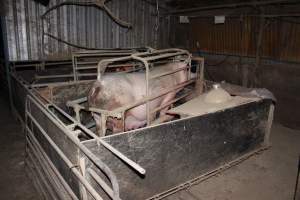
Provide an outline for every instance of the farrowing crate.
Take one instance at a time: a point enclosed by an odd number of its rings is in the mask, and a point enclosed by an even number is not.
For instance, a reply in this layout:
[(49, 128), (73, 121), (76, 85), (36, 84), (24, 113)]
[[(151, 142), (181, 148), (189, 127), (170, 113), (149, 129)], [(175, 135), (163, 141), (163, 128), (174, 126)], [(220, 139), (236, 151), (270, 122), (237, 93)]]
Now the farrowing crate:
[[(144, 199), (161, 199), (184, 188), (188, 187), (213, 174), (269, 146), (269, 136), (274, 107), (271, 99), (262, 98), (250, 98), (245, 102), (229, 108), (197, 116), (192, 116), (110, 136), (98, 137), (90, 130), (69, 114), (65, 105), (66, 101), (82, 98), (92, 83), (91, 81), (50, 84), (44, 89), (27, 84), (16, 76), (12, 74), (16, 96), (13, 101), (16, 109), (20, 114), (24, 109), (27, 146), (26, 162), (28, 171), (37, 183), (41, 192), (46, 199)], [(77, 138), (80, 134), (85, 136), (84, 140)]]

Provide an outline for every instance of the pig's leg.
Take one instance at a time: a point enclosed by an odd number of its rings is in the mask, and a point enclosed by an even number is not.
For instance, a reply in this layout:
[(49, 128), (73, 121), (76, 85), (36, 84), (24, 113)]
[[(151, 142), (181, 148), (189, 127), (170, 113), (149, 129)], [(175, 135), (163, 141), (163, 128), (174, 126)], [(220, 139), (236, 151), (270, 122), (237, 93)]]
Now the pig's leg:
[[(169, 102), (175, 98), (176, 93), (175, 92), (171, 92), (173, 93), (170, 93), (165, 96), (164, 97), (161, 103), (161, 105), (167, 104)], [(167, 110), (169, 110), (170, 105), (164, 108), (160, 111), (160, 117), (162, 117), (166, 115)]]
[(102, 127), (101, 120), (101, 116), (97, 114), (93, 113), (92, 114), (92, 115), (95, 121), (96, 125), (96, 133), (99, 137), (104, 136), (102, 133)]

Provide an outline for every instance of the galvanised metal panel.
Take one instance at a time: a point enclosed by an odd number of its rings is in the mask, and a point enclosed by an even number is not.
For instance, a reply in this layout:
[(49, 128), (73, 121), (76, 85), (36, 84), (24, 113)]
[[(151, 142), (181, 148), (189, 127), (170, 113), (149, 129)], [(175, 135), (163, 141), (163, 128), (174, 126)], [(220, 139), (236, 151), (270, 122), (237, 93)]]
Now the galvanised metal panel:
[[(73, 6), (64, 6), (50, 12), (44, 22), (44, 31), (71, 43), (83, 46), (97, 48), (115, 48), (145, 46), (150, 46), (160, 48), (169, 46), (169, 39), (168, 35), (170, 26), (169, 23), (169, 18), (160, 16), (160, 25), (157, 33), (159, 46), (155, 46), (156, 7), (142, 0), (112, 0), (106, 4), (116, 16), (123, 20), (133, 24), (133, 28), (129, 30), (118, 25), (103, 11), (93, 7)], [(32, 0), (7, 0), (8, 10), (6, 18), (6, 23), (9, 51), (9, 57), (11, 61), (43, 59), (43, 48), (46, 55), (46, 59), (57, 59), (69, 57), (71, 52), (79, 49), (64, 44), (46, 36), (44, 38), (44, 49), (42, 43), (42, 28), (43, 24), (40, 16), (49, 8), (64, 1), (65, 0), (52, 0), (47, 7), (44, 6)]]
[[(204, 174), (209, 173), (222, 166), (225, 166), (233, 160), (238, 159), (247, 154), (252, 153), (268, 145), (269, 139), (268, 134), (272, 101), (264, 99), (220, 111), (200, 116), (193, 117), (170, 122), (159, 125), (104, 137), (103, 139), (117, 149), (134, 161), (142, 166), (146, 171), (146, 175), (140, 175), (114, 155), (103, 146), (99, 146), (95, 140), (85, 141), (84, 144), (88, 148), (97, 156), (106, 163), (117, 176), (120, 187), (120, 198), (124, 200), (147, 199), (160, 199), (157, 195), (167, 190), (172, 189), (190, 181)], [(95, 168), (92, 163), (86, 157), (86, 170), (92, 169), (97, 172), (99, 176), (105, 178), (101, 171)], [(100, 193), (101, 189), (93, 180), (90, 174), (86, 174), (87, 178)]]

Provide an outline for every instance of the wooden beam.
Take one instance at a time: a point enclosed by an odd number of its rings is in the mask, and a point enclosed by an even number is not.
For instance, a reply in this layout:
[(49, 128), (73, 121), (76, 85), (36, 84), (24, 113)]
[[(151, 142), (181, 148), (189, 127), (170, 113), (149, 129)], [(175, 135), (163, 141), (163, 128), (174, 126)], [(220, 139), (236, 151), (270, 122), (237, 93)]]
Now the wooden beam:
[(238, 3), (227, 4), (223, 4), (208, 6), (204, 6), (193, 8), (181, 9), (166, 13), (169, 14), (180, 14), (194, 12), (206, 10), (210, 10), (224, 8), (234, 8), (238, 7), (257, 6), (263, 6), (273, 4), (278, 4), (283, 3), (287, 4), (294, 3), (300, 3), (300, 1), (298, 0), (268, 0), (264, 1), (253, 1)]

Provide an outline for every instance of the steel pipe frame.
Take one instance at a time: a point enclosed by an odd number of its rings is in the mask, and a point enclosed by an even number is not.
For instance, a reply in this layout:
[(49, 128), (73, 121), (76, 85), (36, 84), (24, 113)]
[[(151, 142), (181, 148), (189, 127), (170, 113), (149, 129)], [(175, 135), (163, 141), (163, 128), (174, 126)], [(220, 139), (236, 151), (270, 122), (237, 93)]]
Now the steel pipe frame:
[[(90, 135), (98, 141), (99, 141), (99, 138), (95, 135), (93, 133), (89, 133), (89, 130), (86, 130), (84, 126), (80, 128), (83, 128), (83, 130), (87, 131), (88, 135)], [(105, 147), (111, 151), (110, 146), (111, 148), (111, 146), (107, 144), (103, 141), (100, 140), (100, 144), (101, 142), (103, 146), (104, 145)], [(122, 154), (116, 150), (115, 149), (115, 153), (114, 151), (113, 153), (119, 157), (120, 157), (120, 155), (118, 155), (116, 154), (120, 153), (122, 158), (122, 155)], [(55, 85), (59, 85), (61, 84), (65, 85), (65, 83), (55, 83)], [(33, 90), (37, 87), (35, 84), (35, 87), (31, 87), (30, 86), (31, 90)], [(56, 107), (60, 112), (62, 110), (58, 109), (55, 105), (52, 106)], [(67, 115), (63, 112), (61, 112), (65, 115)], [(143, 172), (143, 168), (142, 170), (139, 171), (142, 172)], [(71, 117), (69, 118), (73, 121)], [(58, 125), (60, 125), (64, 124), (62, 123), (60, 124)], [(170, 56), (172, 55), (168, 55), (168, 57)], [(31, 97), (29, 96), (29, 98), (33, 98)], [(121, 158), (123, 160), (125, 159), (123, 157), (123, 159)], [(28, 90), (30, 89), (28, 88), (27, 88)], [(133, 164), (135, 164), (134, 161)], [(79, 125), (81, 124), (76, 124)], [(162, 93), (161, 95), (163, 95)], [(128, 161), (127, 162), (128, 164)]]
[[(189, 71), (188, 78), (190, 78), (190, 64), (191, 56), (187, 51), (179, 49), (166, 49), (164, 50), (157, 50), (150, 53), (145, 52), (133, 54), (130, 56), (118, 58), (101, 60), (98, 65), (98, 74), (97, 79), (100, 80), (101, 78), (101, 73), (103, 73), (108, 66), (108, 64), (118, 61), (137, 60), (143, 63), (146, 70), (146, 97), (139, 101), (129, 105), (118, 108), (112, 111), (105, 110), (97, 108), (87, 108), (78, 104), (78, 102), (74, 101), (68, 101), (67, 106), (72, 107), (75, 111), (77, 120), (80, 122), (80, 116), (79, 114), (80, 110), (85, 110), (98, 113), (102, 115), (102, 131), (105, 136), (106, 128), (106, 120), (108, 116), (113, 117), (119, 118), (124, 118), (124, 113), (128, 110), (132, 108), (146, 103), (147, 115), (147, 125), (151, 125), (150, 119), (150, 115), (151, 115), (149, 107), (149, 101), (150, 101), (161, 96), (192, 83), (188, 81), (181, 85), (173, 87), (170, 90), (164, 91), (158, 95), (149, 98), (149, 79), (153, 79), (175, 73), (186, 69)], [(163, 58), (175, 57), (180, 55), (186, 55), (189, 63), (189, 66), (180, 69), (154, 76), (155, 77), (149, 77), (149, 61), (154, 61)], [(80, 104), (84, 102), (88, 99), (84, 98), (80, 99)], [(162, 109), (169, 105), (163, 105)], [(176, 98), (177, 101), (183, 98)], [(162, 53), (164, 55), (158, 55)]]
[[(27, 103), (30, 101), (36, 105), (46, 116), (48, 116), (50, 120), (56, 125), (61, 128), (61, 129), (76, 146), (78, 146), (81, 151), (98, 167), (108, 176), (112, 184), (114, 193), (113, 199), (115, 200), (119, 200), (120, 199), (119, 194), (119, 187), (117, 181), (117, 180), (114, 174), (102, 161), (93, 154), (70, 133), (67, 131), (70, 131), (63, 127), (62, 128), (62, 124), (55, 121), (56, 120), (51, 120), (52, 116), (41, 107), (34, 99), (34, 97), (28, 96), (27, 97)], [(73, 167), (74, 165), (64, 154), (60, 149), (52, 140), (31, 114), (29, 111), (26, 111), (26, 114), (39, 130), (63, 160), (78, 179), (85, 187), (96, 200), (102, 200), (101, 196), (96, 192), (82, 175), (80, 174), (79, 170)]]
[[(33, 134), (27, 126), (27, 139), (26, 139), (28, 147), (29, 147), (39, 163), (40, 167), (41, 165), (43, 169), (47, 175), (50, 180), (51, 178), (53, 182), (55, 182), (54, 179), (53, 175), (50, 174), (50, 170), (54, 172), (54, 174), (58, 179), (63, 187), (65, 188), (68, 193), (72, 198), (73, 199), (78, 199), (77, 197), (69, 186), (62, 177), (58, 171), (48, 157), (47, 158), (45, 153), (41, 151), (41, 148), (35, 137), (34, 138)], [(57, 185), (53, 187), (56, 190), (57, 194), (61, 194), (62, 193), (62, 189), (56, 184), (58, 183), (52, 183)], [(28, 150), (26, 154), (30, 156), (30, 152)], [(63, 199), (64, 199), (64, 197), (60, 198)]]
[[(31, 84), (31, 85), (27, 82), (21, 77), (14, 73), (11, 73), (11, 77), (12, 75), (20, 84), (24, 86), (25, 89), (28, 93), (29, 94), (27, 98), (32, 98), (34, 97), (34, 93), (48, 103), (44, 106), (42, 101), (40, 100), (36, 97), (34, 98), (40, 105), (38, 106), (42, 106), (45, 108), (41, 108), (41, 110), (45, 109), (47, 112), (47, 116), (51, 115), (51, 116), (57, 120), (57, 122), (53, 121), (55, 124), (59, 124), (61, 128), (61, 126), (65, 127), (68, 132), (69, 130), (65, 124), (53, 113), (49, 110), (49, 106), (53, 106), (57, 111), (71, 121), (76, 126), (85, 131), (85, 133), (95, 139), (100, 145), (100, 142), (103, 146), (129, 165), (134, 169), (141, 174), (145, 174), (146, 170), (144, 169), (136, 163), (128, 158), (123, 154), (107, 143), (103, 140), (101, 139), (89, 130), (84, 126), (77, 122), (70, 116), (61, 109), (54, 104), (48, 100), (42, 97), (37, 90), (37, 88), (47, 86), (52, 86), (69, 85), (74, 84), (74, 82), (61, 82), (49, 84)], [(97, 164), (97, 160), (98, 160), (95, 156), (91, 155), (87, 155), (99, 168), (99, 164)], [(80, 82), (85, 83), (90, 82), (90, 80), (86, 80), (88, 81), (80, 81), (76, 82), (76, 83)], [(74, 137), (70, 133), (66, 134), (70, 137)], [(79, 149), (81, 146), (83, 145), (79, 145)], [(86, 152), (89, 150), (85, 150)], [(26, 122), (26, 117), (25, 120)]]
[[(107, 149), (113, 153), (114, 155), (118, 157), (134, 169), (138, 172), (143, 175), (146, 173), (146, 170), (143, 168), (138, 164), (127, 157), (112, 146), (97, 136), (80, 123), (79, 122), (75, 120), (61, 109), (51, 102), (49, 100), (45, 99), (48, 103), (46, 107), (49, 108), (49, 105), (53, 106), (53, 107), (69, 120), (73, 123), (72, 124), (67, 126), (48, 109), (50, 115), (56, 119), (58, 124), (59, 124), (64, 127), (65, 127), (65, 129), (69, 131), (68, 127), (73, 126), (77, 126), (82, 130), (88, 135), (94, 139), (96, 139), (97, 143), (102, 145)], [(35, 100), (40, 103), (42, 106), (42, 102), (38, 99)], [(32, 88), (33, 92), (34, 90), (38, 93), (34, 88)], [(30, 96), (27, 98), (31, 98)], [(90, 159), (93, 161), (91, 157)]]
[[(133, 54), (129, 56), (119, 58), (107, 59), (102, 60), (98, 63), (97, 70), (98, 75), (97, 76), (97, 80), (101, 80), (101, 76), (105, 71), (109, 64), (119, 61), (123, 61), (134, 60), (139, 61), (143, 64), (146, 71), (146, 97), (130, 106), (124, 106), (116, 109), (112, 111), (104, 110), (96, 108), (88, 108), (89, 111), (96, 112), (102, 115), (102, 125), (101, 123), (103, 135), (105, 135), (106, 129), (106, 118), (109, 116), (120, 118), (124, 118), (124, 113), (129, 109), (135, 107), (144, 103), (146, 104), (147, 120), (147, 125), (150, 125), (150, 101), (154, 99), (149, 97), (149, 81), (150, 77), (149, 62), (165, 58), (169, 58), (172, 57), (176, 58), (176, 56), (187, 56), (184, 62), (188, 62), (189, 66), (191, 61), (191, 56), (189, 52), (185, 50), (173, 48), (173, 49), (156, 50), (150, 53), (146, 52)], [(179, 71), (188, 69), (190, 78), (190, 72), (189, 67), (185, 67), (180, 70), (168, 73), (165, 73), (155, 76), (155, 78), (178, 72)], [(169, 91), (159, 94), (156, 98), (180, 88), (172, 87)], [(184, 84), (189, 84), (193, 82), (188, 81)], [(83, 106), (81, 109), (85, 109)], [(186, 85), (182, 85), (182, 87)]]
[[(99, 58), (104, 57), (122, 57), (129, 56), (132, 54), (143, 50), (147, 52), (151, 52), (155, 50), (154, 49), (150, 47), (145, 47), (144, 49), (142, 48), (121, 49), (112, 49), (100, 50), (86, 51), (76, 52), (72, 54), (73, 72), (74, 77), (74, 81), (77, 81), (78, 79), (77, 71), (79, 70), (90, 69), (96, 69), (97, 67), (97, 63), (99, 63), (99, 61), (95, 61), (88, 64), (95, 64), (95, 66), (87, 67), (80, 67), (79, 69), (78, 65), (83, 65), (81, 64), (83, 63), (78, 61), (78, 58), (84, 58), (95, 57)], [(85, 65), (86, 63), (87, 62), (83, 62)]]
[[(98, 78), (97, 76), (98, 80), (102, 71), (104, 71), (108, 64), (117, 61), (123, 61), (130, 60), (130, 58), (143, 62), (146, 69), (146, 80), (148, 80), (146, 83), (146, 94), (147, 98), (149, 96), (148, 91), (149, 79), (157, 78), (163, 76), (178, 72), (182, 70), (188, 69), (189, 71), (189, 78), (190, 76), (190, 67), (187, 67), (177, 70), (166, 73), (161, 74), (161, 75), (149, 78), (149, 76), (147, 77), (149, 73), (149, 69), (148, 62), (150, 60), (155, 60), (163, 58), (173, 57), (175, 56), (187, 54), (189, 62), (190, 62), (190, 56), (187, 51), (179, 49), (167, 49), (163, 50), (160, 50), (154, 51), (151, 53), (137, 53), (130, 56), (126, 57), (111, 59), (104, 60), (99, 62), (98, 67)], [(87, 110), (94, 112), (100, 113), (100, 114), (104, 115), (104, 120), (107, 116), (110, 116), (120, 118), (124, 118), (123, 116), (126, 110), (144, 103), (148, 104), (147, 109), (147, 124), (150, 125), (150, 117), (149, 104), (149, 100), (146, 100), (146, 102), (140, 101), (136, 104), (121, 108), (121, 111), (120, 109), (111, 111), (103, 110), (96, 108), (86, 108), (77, 104), (78, 103), (70, 101), (66, 104), (70, 107), (73, 107), (76, 113), (76, 116), (79, 116), (78, 112), (82, 109)], [(105, 65), (103, 70), (99, 70), (99, 65), (103, 64), (104, 61)], [(175, 88), (171, 90), (156, 97), (156, 98), (160, 96), (168, 93), (179, 88)], [(140, 57), (141, 56), (151, 56), (146, 60), (145, 59)], [(104, 132), (105, 127), (105, 126), (106, 125), (102, 124), (103, 130)], [(156, 55), (162, 53), (166, 53), (168, 54), (160, 55)], [(78, 121), (81, 119), (77, 117)], [(105, 120), (102, 122), (106, 124)], [(150, 57), (154, 54), (155, 56)], [(177, 100), (181, 99), (182, 98), (178, 98)], [(164, 107), (167, 106), (166, 104)], [(174, 53), (169, 53), (172, 52)]]

